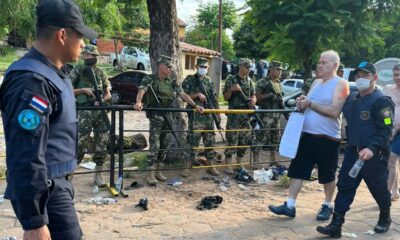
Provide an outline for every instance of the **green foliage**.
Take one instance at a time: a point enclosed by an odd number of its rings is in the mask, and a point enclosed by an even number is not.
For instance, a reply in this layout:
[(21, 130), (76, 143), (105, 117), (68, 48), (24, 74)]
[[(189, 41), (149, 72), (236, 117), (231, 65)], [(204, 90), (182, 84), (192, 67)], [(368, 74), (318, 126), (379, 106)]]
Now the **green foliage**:
[[(198, 13), (197, 18), (197, 23), (199, 26), (212, 28), (213, 29), (218, 29), (218, 22), (219, 2), (209, 2), (205, 4), (201, 4), (199, 8), (197, 9)], [(229, 0), (223, 0), (222, 3), (223, 14), (222, 15), (222, 28), (225, 29), (230, 28), (228, 29), (233, 29), (237, 22), (237, 18), (235, 5), (233, 1)]]
[(18, 59), (18, 57), (16, 54), (15, 49), (9, 47), (1, 46), (0, 49), (1, 49), (0, 51), (6, 55), (1, 55), (0, 60), (0, 71), (4, 71), (3, 72), (8, 68), (10, 64)]
[(248, 0), (247, 2), (251, 9), (246, 14), (246, 16), (257, 31), (261, 38), (267, 39), (265, 46), (270, 53), (272, 58), (277, 58), (296, 66), (302, 66), (306, 73), (310, 74), (312, 63), (316, 62), (318, 55), (321, 51), (333, 48), (342, 53), (344, 52), (355, 57), (360, 52), (359, 49), (364, 49), (368, 52), (372, 52), (376, 46), (382, 45), (382, 38), (379, 34), (378, 28), (381, 17), (392, 13), (394, 9), (398, 9), (400, 0), (349, 1), (345, 0), (331, 0), (327, 1), (317, 0), (290, 0), (278, 1)]
[(241, 23), (240, 27), (236, 29), (233, 35), (234, 43), (233, 45), (236, 52), (236, 57), (240, 58), (243, 57), (248, 57), (260, 59), (264, 59), (269, 55), (265, 48), (263, 44), (264, 40), (257, 38), (257, 35), (253, 27), (245, 18)]
[(19, 36), (26, 38), (33, 36), (34, 32), (34, 28), (35, 16), (35, 7), (37, 0), (1, 0), (0, 17), (0, 38), (4, 37), (9, 33), (16, 30)]

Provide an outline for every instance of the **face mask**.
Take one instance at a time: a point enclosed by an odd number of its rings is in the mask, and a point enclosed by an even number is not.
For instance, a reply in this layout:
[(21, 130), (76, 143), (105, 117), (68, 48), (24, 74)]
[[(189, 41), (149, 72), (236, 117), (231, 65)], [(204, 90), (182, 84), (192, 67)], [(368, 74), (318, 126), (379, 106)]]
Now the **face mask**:
[(95, 56), (94, 58), (90, 58), (84, 59), (84, 61), (85, 65), (89, 66), (93, 66), (97, 63), (97, 59)]
[(357, 79), (356, 80), (356, 86), (359, 91), (362, 91), (368, 89), (370, 86), (370, 79), (363, 78), (359, 78)]
[(199, 68), (197, 72), (200, 76), (205, 76), (207, 73), (208, 69), (206, 68)]

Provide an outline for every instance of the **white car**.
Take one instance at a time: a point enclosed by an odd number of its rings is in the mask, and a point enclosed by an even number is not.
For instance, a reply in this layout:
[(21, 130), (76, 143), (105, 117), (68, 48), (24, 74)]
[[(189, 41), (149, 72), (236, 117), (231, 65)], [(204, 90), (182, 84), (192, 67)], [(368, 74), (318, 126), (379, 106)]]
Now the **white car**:
[(296, 91), (301, 90), (304, 83), (303, 79), (286, 79), (282, 81), (281, 84), (283, 91), (284, 94), (286, 95)]

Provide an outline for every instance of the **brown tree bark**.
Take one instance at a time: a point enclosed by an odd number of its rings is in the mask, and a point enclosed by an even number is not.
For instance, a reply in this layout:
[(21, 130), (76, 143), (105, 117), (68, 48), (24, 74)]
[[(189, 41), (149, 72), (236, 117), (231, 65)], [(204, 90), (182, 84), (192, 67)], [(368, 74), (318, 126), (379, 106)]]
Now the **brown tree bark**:
[[(160, 55), (165, 55), (174, 58), (174, 65), (172, 69), (172, 79), (180, 83), (182, 82), (182, 72), (180, 54), (179, 39), (178, 34), (179, 30), (177, 21), (176, 0), (147, 0), (147, 4), (150, 22), (150, 41), (149, 52), (153, 74), (157, 72), (157, 61)], [(180, 113), (176, 113), (174, 116), (174, 120), (172, 123), (174, 129), (187, 129), (187, 119), (186, 114)], [(175, 139), (169, 133), (170, 141), (170, 148), (174, 148), (179, 147), (179, 148), (186, 147), (186, 133), (182, 132), (175, 132), (179, 140), (180, 144), (177, 143)], [(174, 152), (172, 151), (167, 153), (166, 160), (176, 160), (181, 159), (183, 152), (179, 151)], [(181, 98), (177, 97), (177, 99), (173, 104), (173, 108), (183, 108), (183, 102)]]

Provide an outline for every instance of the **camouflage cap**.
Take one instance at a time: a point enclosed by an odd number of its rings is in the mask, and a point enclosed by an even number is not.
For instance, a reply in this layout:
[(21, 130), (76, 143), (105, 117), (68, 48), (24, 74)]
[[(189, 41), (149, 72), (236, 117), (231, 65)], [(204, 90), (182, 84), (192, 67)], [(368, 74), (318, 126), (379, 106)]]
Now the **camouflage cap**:
[(97, 56), (99, 55), (99, 53), (96, 46), (92, 45), (85, 45), (84, 49), (82, 50), (82, 54), (85, 53), (87, 53)]
[(196, 65), (199, 66), (207, 66), (207, 68), (209, 64), (207, 63), (209, 63), (207, 59), (205, 58), (198, 58), (197, 61)]
[(251, 67), (252, 61), (250, 59), (246, 58), (240, 58), (239, 63), (240, 66)]
[(277, 61), (273, 60), (270, 62), (269, 68), (276, 68), (282, 70), (283, 70), (282, 66), (282, 62)]
[(170, 56), (160, 55), (160, 57), (158, 59), (157, 64), (161, 64), (161, 63), (166, 65), (168, 67), (172, 67), (173, 65), (173, 58), (169, 57)]

